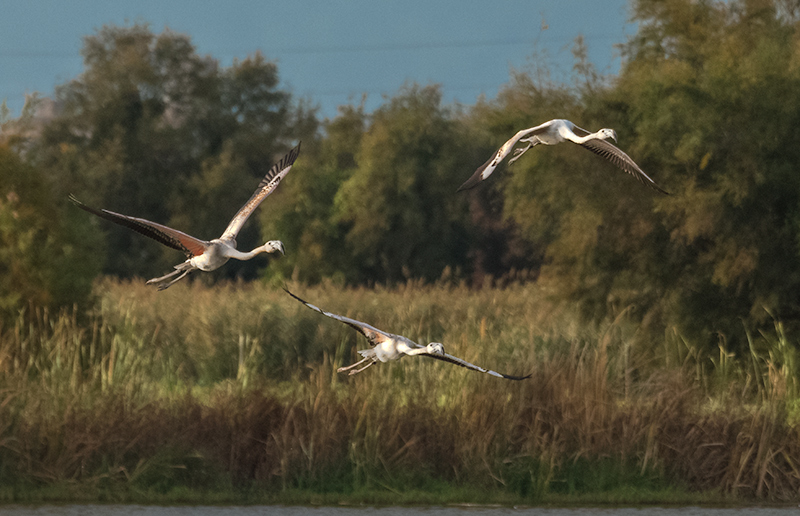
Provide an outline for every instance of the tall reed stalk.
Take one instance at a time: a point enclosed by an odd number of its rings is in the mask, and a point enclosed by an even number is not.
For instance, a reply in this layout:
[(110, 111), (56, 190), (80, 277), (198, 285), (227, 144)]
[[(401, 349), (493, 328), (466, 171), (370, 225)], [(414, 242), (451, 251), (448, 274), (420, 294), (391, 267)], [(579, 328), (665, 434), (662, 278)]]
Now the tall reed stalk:
[(96, 286), (96, 305), (84, 313), (76, 309), (56, 314), (33, 310), (21, 314), (14, 325), (0, 330), (0, 485), (9, 486), (0, 496), (18, 500), (28, 490), (54, 485), (80, 486), (80, 492), (168, 492), (186, 487), (205, 490), (253, 488), (272, 494), (297, 489), (352, 495), (366, 489), (391, 492), (434, 492), (450, 486), (470, 487), (466, 496), (479, 501), (483, 492), (530, 502), (558, 493), (569, 495), (633, 486), (657, 489), (673, 486), (750, 497), (796, 501), (800, 487), (800, 442), (795, 414), (798, 392), (796, 347), (778, 321), (772, 331), (749, 335), (750, 353), (735, 355), (721, 343), (716, 353), (705, 352), (671, 331), (660, 346), (644, 340), (626, 309), (595, 326), (583, 326), (574, 314), (548, 306), (534, 286), (519, 286), (473, 291), (461, 286), (409, 284), (395, 289), (343, 289), (330, 285), (289, 287), (316, 305), (424, 343), (440, 340), (451, 353), (478, 364), (513, 374), (532, 373), (530, 380), (512, 383), (421, 357), (377, 365), (354, 377), (338, 375), (335, 368), (352, 362), (366, 342), (351, 329), (305, 308), (281, 291), (253, 284), (209, 287), (189, 283), (159, 293), (138, 282), (103, 281)]

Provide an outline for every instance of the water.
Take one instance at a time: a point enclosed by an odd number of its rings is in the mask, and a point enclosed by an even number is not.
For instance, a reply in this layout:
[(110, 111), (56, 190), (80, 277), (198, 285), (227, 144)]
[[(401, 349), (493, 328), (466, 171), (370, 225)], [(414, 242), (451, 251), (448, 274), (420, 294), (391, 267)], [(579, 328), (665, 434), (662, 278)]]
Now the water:
[(390, 516), (613, 516), (777, 516), (800, 515), (800, 509), (793, 507), (704, 508), (696, 507), (676, 507), (664, 508), (654, 507), (632, 508), (520, 508), (468, 507), (316, 507), (294, 506), (156, 506), (131, 505), (44, 505), (40, 506), (0, 506), (0, 515), (5, 516), (197, 516), (304, 516), (364, 516), (369, 515)]

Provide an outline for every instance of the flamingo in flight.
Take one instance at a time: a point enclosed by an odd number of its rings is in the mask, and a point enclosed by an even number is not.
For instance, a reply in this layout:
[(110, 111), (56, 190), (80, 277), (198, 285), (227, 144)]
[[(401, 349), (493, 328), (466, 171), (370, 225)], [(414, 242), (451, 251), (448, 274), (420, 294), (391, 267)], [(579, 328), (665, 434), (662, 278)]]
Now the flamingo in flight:
[(263, 252), (270, 253), (278, 252), (285, 254), (283, 243), (279, 240), (271, 240), (247, 253), (236, 250), (236, 237), (250, 215), (269, 194), (273, 192), (283, 178), (288, 173), (299, 154), (300, 143), (268, 171), (251, 197), (232, 219), (223, 233), (219, 238), (208, 241), (202, 240), (166, 226), (144, 219), (124, 215), (103, 209), (98, 210), (85, 205), (70, 194), (70, 200), (80, 208), (88, 212), (130, 229), (155, 240), (167, 246), (185, 252), (187, 260), (175, 266), (175, 270), (163, 276), (148, 280), (146, 284), (159, 284), (158, 290), (164, 290), (194, 270), (213, 271), (225, 264), (231, 257), (240, 260), (249, 260)]
[[(403, 336), (385, 332), (363, 322), (343, 316), (327, 312), (305, 301), (285, 288), (284, 289), (288, 294), (309, 308), (352, 327), (366, 338), (370, 344), (370, 348), (357, 351), (364, 359), (346, 367), (341, 367), (336, 370), (340, 373), (348, 371), (350, 376), (361, 372), (379, 361), (384, 362), (400, 359), (404, 356), (423, 356), (447, 362), (496, 377), (512, 380), (524, 380), (532, 375), (520, 376), (512, 376), (485, 369), (454, 356), (446, 353), (442, 344), (437, 342), (431, 342), (427, 346), (423, 346)], [(355, 369), (365, 363), (362, 368)]]
[(478, 168), (469, 179), (462, 184), (457, 190), (460, 191), (472, 188), (490, 176), (496, 168), (511, 151), (518, 142), (528, 143), (527, 147), (514, 149), (514, 157), (510, 160), (509, 164), (517, 160), (530, 148), (539, 144), (553, 145), (566, 141), (573, 142), (598, 155), (635, 177), (641, 182), (664, 194), (669, 194), (654, 182), (627, 154), (611, 143), (607, 139), (617, 140), (616, 130), (604, 128), (594, 133), (588, 131), (577, 126), (569, 120), (555, 119), (537, 126), (521, 130), (503, 144), (489, 160)]

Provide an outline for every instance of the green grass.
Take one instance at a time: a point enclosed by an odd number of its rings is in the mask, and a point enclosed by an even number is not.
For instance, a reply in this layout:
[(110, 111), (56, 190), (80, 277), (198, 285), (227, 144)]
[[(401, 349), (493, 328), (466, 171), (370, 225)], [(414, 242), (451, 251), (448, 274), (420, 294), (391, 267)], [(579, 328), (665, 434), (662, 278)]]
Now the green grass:
[(4, 488), (0, 491), (0, 504), (85, 503), (128, 503), (158, 505), (259, 505), (263, 504), (349, 506), (431, 505), (436, 506), (454, 505), (487, 506), (596, 506), (600, 505), (621, 506), (666, 505), (741, 505), (743, 501), (711, 492), (694, 492), (672, 488), (654, 490), (623, 487), (601, 492), (566, 495), (559, 493), (548, 493), (538, 499), (522, 498), (505, 491), (477, 490), (472, 487), (447, 486), (441, 489), (410, 489), (402, 491), (378, 487), (366, 488), (345, 492), (321, 492), (311, 489), (291, 489), (271, 491), (254, 486), (248, 489), (202, 489), (179, 486), (166, 491), (137, 489), (123, 485), (112, 488), (99, 488), (71, 483), (24, 489)]
[(750, 336), (750, 352), (738, 357), (724, 349), (706, 353), (672, 332), (656, 343), (645, 341), (627, 311), (594, 325), (582, 325), (574, 314), (548, 306), (534, 286), (512, 286), (502, 289), (474, 291), (458, 286), (410, 284), (396, 289), (348, 289), (292, 285), (291, 290), (326, 310), (344, 314), (425, 343), (440, 340), (451, 354), (503, 372), (533, 374), (526, 382), (505, 381), (432, 360), (410, 358), (375, 366), (352, 378), (335, 373), (336, 368), (352, 362), (366, 342), (348, 327), (309, 310), (279, 290), (253, 284), (209, 288), (196, 284), (177, 285), (161, 294), (138, 283), (105, 281), (97, 284), (95, 305), (84, 312), (23, 314), (0, 338), (0, 502), (109, 501), (147, 503), (572, 504), (715, 503), (759, 500), (794, 501), (800, 488), (795, 345), (778, 321), (774, 331)]

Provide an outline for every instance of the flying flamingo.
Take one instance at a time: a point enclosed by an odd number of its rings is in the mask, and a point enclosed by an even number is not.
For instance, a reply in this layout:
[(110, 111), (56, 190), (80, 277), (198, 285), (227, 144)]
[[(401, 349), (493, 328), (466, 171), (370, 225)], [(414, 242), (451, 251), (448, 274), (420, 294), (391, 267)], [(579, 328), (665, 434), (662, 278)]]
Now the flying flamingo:
[(469, 189), (488, 178), (518, 142), (528, 143), (527, 147), (514, 149), (514, 157), (510, 160), (509, 164), (517, 160), (530, 148), (539, 144), (553, 145), (566, 141), (571, 141), (604, 158), (624, 171), (634, 176), (641, 182), (663, 193), (668, 194), (647, 175), (641, 169), (627, 154), (606, 140), (610, 138), (616, 142), (617, 138), (616, 131), (605, 127), (594, 133), (584, 130), (568, 120), (560, 119), (554, 119), (540, 125), (519, 131), (513, 137), (503, 144), (493, 156), (476, 170), (470, 178), (459, 187), (458, 191)]
[[(224, 232), (219, 238), (207, 242), (166, 226), (145, 219), (119, 214), (105, 209), (99, 210), (86, 206), (71, 195), (69, 199), (81, 209), (142, 234), (170, 247), (184, 252), (187, 257), (186, 261), (175, 266), (175, 270), (161, 277), (148, 280), (147, 284), (159, 284), (158, 290), (164, 290), (194, 270), (213, 271), (225, 264), (229, 259), (248, 260), (263, 252), (269, 253), (278, 252), (285, 254), (283, 243), (279, 240), (271, 240), (249, 252), (241, 252), (236, 249), (236, 237), (249, 216), (269, 194), (273, 192), (283, 178), (288, 173), (299, 154), (300, 143), (267, 172), (252, 196), (231, 220)], [(167, 281), (178, 274), (177, 278)]]
[[(379, 361), (384, 362), (400, 359), (404, 356), (424, 356), (447, 362), (496, 377), (512, 380), (524, 380), (532, 375), (520, 376), (512, 376), (485, 369), (454, 356), (446, 353), (442, 344), (437, 342), (431, 342), (427, 346), (423, 346), (403, 336), (385, 332), (367, 324), (347, 317), (327, 312), (305, 301), (284, 288), (286, 292), (294, 298), (313, 310), (350, 326), (367, 338), (371, 348), (357, 351), (365, 358), (349, 366), (337, 368), (338, 373), (349, 371), (350, 376), (361, 372)], [(367, 362), (360, 370), (355, 368)]]

